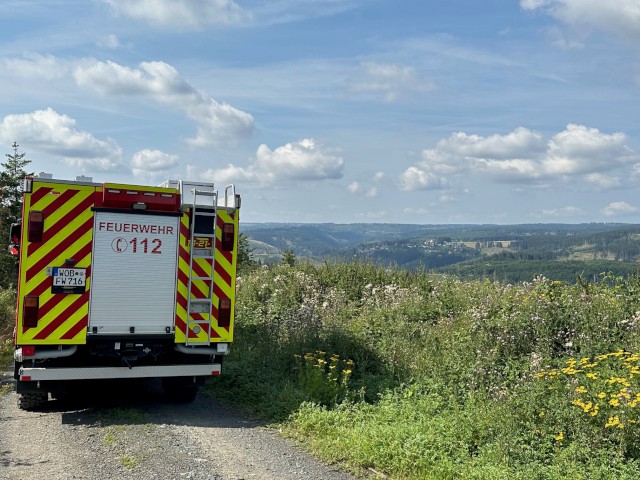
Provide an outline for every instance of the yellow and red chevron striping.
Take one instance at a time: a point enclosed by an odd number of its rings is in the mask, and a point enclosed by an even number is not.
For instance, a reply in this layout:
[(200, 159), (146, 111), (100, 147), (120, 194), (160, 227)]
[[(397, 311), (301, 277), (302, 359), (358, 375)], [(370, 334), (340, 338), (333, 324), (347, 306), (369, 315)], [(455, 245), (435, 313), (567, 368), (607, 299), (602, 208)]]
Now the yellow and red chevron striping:
[[(42, 211), (44, 215), (44, 230), (41, 242), (29, 242), (26, 234), (27, 226), (23, 225), (18, 312), (17, 344), (49, 345), (64, 344), (86, 344), (86, 330), (88, 322), (93, 231), (93, 208), (96, 188), (90, 185), (70, 185), (35, 181), (33, 192), (25, 195), (25, 209)], [(64, 266), (68, 259), (73, 259), (73, 266), (86, 269), (86, 287), (84, 294), (64, 294), (52, 293), (52, 278), (47, 268)], [(37, 326), (25, 329), (20, 322), (23, 298), (27, 295), (39, 297), (39, 305)]]
[(213, 341), (232, 341), (233, 326), (225, 327), (218, 326), (218, 305), (221, 298), (232, 298), (232, 304), (235, 300), (235, 251), (221, 251), (222, 226), (226, 223), (234, 223), (234, 231), (237, 232), (237, 217), (229, 214), (223, 209), (219, 209), (217, 213), (215, 250), (213, 263), (210, 259), (194, 258), (191, 277), (209, 277), (213, 267), (214, 271), (213, 293), (211, 313), (195, 313), (187, 314), (188, 303), (187, 294), (193, 299), (208, 298), (211, 285), (209, 280), (192, 280), (191, 291), (187, 293), (189, 278), (190, 241), (189, 214), (185, 213), (181, 219), (180, 230), (179, 256), (177, 281), (176, 328), (176, 342), (184, 342), (188, 331), (190, 343), (207, 342), (206, 326), (198, 324), (203, 329), (198, 335), (187, 327), (191, 320), (200, 322), (209, 320), (209, 333)]

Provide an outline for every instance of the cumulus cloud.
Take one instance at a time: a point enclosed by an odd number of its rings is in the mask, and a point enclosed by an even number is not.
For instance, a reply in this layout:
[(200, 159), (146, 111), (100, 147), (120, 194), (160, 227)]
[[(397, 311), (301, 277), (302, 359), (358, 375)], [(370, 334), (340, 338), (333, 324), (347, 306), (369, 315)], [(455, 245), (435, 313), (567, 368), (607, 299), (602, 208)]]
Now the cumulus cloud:
[(605, 216), (610, 217), (618, 216), (622, 216), (634, 213), (638, 210), (637, 208), (624, 201), (620, 201), (616, 202), (612, 202), (606, 207), (602, 211)]
[(89, 133), (78, 128), (75, 120), (67, 115), (62, 115), (50, 108), (26, 114), (15, 114), (5, 116), (0, 126), (0, 140), (6, 143), (18, 140), (20, 144), (27, 148), (53, 155), (60, 158), (68, 165), (82, 170), (93, 171), (113, 171), (121, 168), (122, 151), (113, 139), (99, 140)]
[(73, 73), (78, 85), (92, 89), (103, 95), (124, 96), (144, 96), (183, 112), (197, 124), (197, 135), (186, 140), (192, 146), (203, 147), (236, 140), (248, 136), (254, 130), (254, 121), (251, 115), (235, 108), (226, 103), (217, 101), (191, 86), (171, 65), (161, 62), (142, 62), (137, 70), (109, 61), (95, 61), (94, 63), (77, 67)]
[(613, 167), (627, 163), (635, 156), (625, 145), (626, 135), (622, 133), (606, 134), (601, 133), (598, 129), (590, 128), (580, 125), (569, 124), (565, 130), (555, 135), (549, 142), (547, 155), (543, 163), (545, 170), (552, 174), (569, 174), (599, 172), (609, 170)]
[(177, 165), (179, 161), (177, 156), (168, 154), (158, 150), (143, 149), (134, 154), (131, 161), (131, 166), (135, 175), (140, 176), (158, 176), (168, 169)]
[(451, 184), (450, 177), (461, 178), (468, 174), (481, 175), (493, 181), (521, 185), (534, 185), (581, 180), (600, 189), (613, 188), (620, 185), (620, 175), (640, 158), (638, 154), (626, 146), (627, 136), (622, 133), (604, 134), (597, 129), (579, 125), (569, 124), (565, 129), (547, 140), (540, 134), (521, 127), (505, 135), (493, 135), (486, 137), (458, 132), (438, 142), (435, 147), (423, 150), (421, 161), (405, 170), (399, 178), (400, 187), (405, 190), (430, 189), (445, 189)]
[(594, 29), (617, 35), (635, 41), (640, 40), (640, 11), (637, 0), (617, 0), (613, 1), (591, 0), (520, 0), (520, 6), (525, 10), (542, 10), (556, 19), (578, 30)]
[(241, 182), (241, 181), (263, 185), (271, 185), (282, 182), (297, 181), (315, 181), (329, 179), (340, 179), (343, 175), (344, 160), (332, 150), (312, 139), (304, 139), (279, 147), (274, 150), (263, 144), (258, 147), (255, 158), (248, 167), (230, 165), (221, 169), (211, 169), (204, 173), (206, 177), (218, 183)]
[(117, 15), (161, 27), (179, 30), (189, 28), (201, 29), (207, 26), (242, 24), (252, 19), (250, 13), (243, 9), (234, 0), (103, 0)]
[(432, 91), (435, 87), (433, 83), (420, 77), (412, 67), (392, 64), (385, 64), (374, 62), (366, 62), (361, 65), (359, 71), (350, 81), (348, 89), (350, 93), (380, 96), (387, 102), (392, 102), (403, 96), (417, 92)]

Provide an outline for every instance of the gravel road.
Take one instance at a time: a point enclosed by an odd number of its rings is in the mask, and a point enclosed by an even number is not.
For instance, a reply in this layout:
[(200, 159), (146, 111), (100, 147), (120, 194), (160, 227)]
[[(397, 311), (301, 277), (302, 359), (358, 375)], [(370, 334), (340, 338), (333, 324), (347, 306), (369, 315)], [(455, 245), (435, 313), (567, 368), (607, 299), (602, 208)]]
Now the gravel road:
[(352, 476), (326, 465), (278, 437), (277, 433), (240, 413), (221, 405), (212, 398), (200, 394), (193, 404), (172, 404), (163, 399), (158, 382), (151, 381), (140, 383), (115, 382), (82, 385), (90, 394), (84, 399), (73, 404), (51, 399), (46, 407), (36, 412), (20, 411), (16, 405), (16, 393), (7, 390), (7, 371), (0, 389), (0, 425), (0, 479), (28, 479), (66, 480), (73, 479), (102, 480), (132, 479), (247, 480), (253, 479), (266, 480), (355, 480)]

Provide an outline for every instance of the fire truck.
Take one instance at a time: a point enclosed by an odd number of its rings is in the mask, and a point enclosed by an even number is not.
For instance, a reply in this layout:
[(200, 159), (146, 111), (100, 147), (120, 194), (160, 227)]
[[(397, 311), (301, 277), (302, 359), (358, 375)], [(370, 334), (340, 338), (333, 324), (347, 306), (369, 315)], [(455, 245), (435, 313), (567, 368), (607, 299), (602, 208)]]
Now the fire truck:
[(58, 397), (87, 380), (161, 378), (163, 388), (168, 397), (176, 401), (192, 402), (207, 377), (220, 374), (222, 361), (233, 339), (238, 228), (240, 200), (233, 184), (219, 192), (209, 183), (170, 180), (157, 187), (114, 183), (94, 183), (90, 177), (77, 177), (75, 181), (54, 179), (50, 174), (42, 173), (24, 180), (22, 222), (11, 227), (9, 250), (19, 257), (19, 273), (15, 335), (15, 376), (19, 408), (36, 409), (51, 397)]

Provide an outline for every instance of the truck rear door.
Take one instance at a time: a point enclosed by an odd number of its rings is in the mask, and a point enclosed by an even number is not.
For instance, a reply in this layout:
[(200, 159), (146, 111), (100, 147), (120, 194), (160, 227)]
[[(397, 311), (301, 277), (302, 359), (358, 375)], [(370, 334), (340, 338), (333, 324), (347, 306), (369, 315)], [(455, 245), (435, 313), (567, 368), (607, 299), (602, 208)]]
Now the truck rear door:
[(95, 216), (92, 271), (91, 276), (92, 282), (89, 319), (89, 334), (173, 334), (176, 298), (177, 257), (179, 232), (179, 216), (170, 213), (162, 214), (128, 212), (96, 211)]

